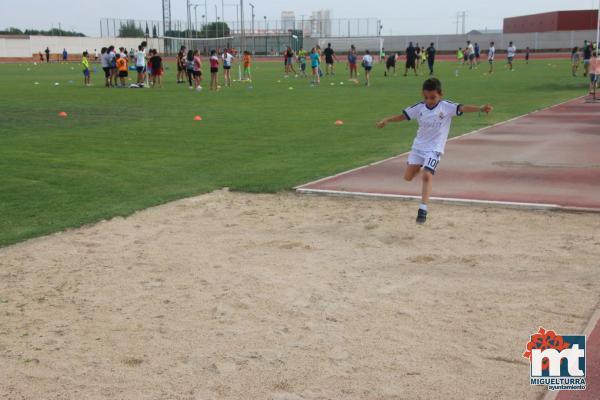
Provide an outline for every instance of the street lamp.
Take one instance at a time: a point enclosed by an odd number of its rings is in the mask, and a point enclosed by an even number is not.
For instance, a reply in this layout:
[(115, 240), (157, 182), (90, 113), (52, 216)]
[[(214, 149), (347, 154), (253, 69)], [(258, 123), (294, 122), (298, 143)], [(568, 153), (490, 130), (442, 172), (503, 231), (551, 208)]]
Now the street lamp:
[(255, 37), (256, 39), (255, 32), (254, 23), (255, 19), (255, 15), (254, 10), (255, 6), (251, 3), (249, 3), (250, 6), (252, 10), (252, 22), (251, 27), (253, 38), (253, 54), (254, 54), (256, 46)]
[(268, 27), (267, 16), (264, 16), (265, 24), (265, 55), (268, 55)]

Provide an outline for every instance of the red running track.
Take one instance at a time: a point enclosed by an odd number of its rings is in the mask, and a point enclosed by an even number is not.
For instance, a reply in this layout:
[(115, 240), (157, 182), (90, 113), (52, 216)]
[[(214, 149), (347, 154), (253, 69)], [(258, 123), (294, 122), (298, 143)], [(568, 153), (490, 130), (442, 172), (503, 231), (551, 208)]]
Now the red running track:
[[(510, 204), (544, 208), (600, 210), (600, 104), (591, 104), (580, 98), (550, 108), (529, 114), (449, 141), (434, 180), (433, 193), (434, 199), (461, 202), (470, 202), (474, 201)], [(411, 198), (420, 196), (421, 184), (418, 179), (410, 183), (403, 181), (402, 176), (406, 163), (407, 155), (401, 155), (387, 160), (298, 187), (298, 192), (365, 195), (387, 197)]]

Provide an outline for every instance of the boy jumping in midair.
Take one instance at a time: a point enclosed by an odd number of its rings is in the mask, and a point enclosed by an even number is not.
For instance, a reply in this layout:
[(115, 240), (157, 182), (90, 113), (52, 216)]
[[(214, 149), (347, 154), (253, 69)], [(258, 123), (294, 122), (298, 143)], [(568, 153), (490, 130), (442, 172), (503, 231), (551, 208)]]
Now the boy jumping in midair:
[(473, 106), (454, 103), (443, 99), (443, 95), (441, 82), (435, 78), (430, 78), (424, 82), (422, 87), (423, 101), (403, 110), (402, 114), (386, 118), (377, 123), (377, 128), (383, 128), (391, 122), (400, 122), (406, 120), (417, 119), (419, 126), (418, 131), (408, 158), (408, 165), (404, 175), (405, 181), (412, 181), (423, 169), (422, 178), (422, 200), (418, 212), (416, 222), (422, 224), (426, 222), (427, 216), (427, 207), (432, 189), (432, 180), (444, 150), (450, 129), (452, 118), (456, 116), (460, 116), (464, 113), (481, 112), (489, 113), (493, 109), (491, 105)]

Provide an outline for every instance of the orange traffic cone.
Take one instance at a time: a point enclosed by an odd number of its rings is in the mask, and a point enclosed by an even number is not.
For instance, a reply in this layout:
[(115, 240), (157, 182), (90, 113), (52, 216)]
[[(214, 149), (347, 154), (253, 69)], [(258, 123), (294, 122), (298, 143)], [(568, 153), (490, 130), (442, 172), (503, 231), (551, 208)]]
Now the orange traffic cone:
[(59, 113), (58, 116), (61, 117), (66, 117), (69, 115), (65, 112), (63, 111)]
[(194, 119), (196, 121), (202, 121), (202, 117), (200, 116), (195, 116)]
[(340, 125), (344, 125), (344, 122), (341, 120), (337, 120), (336, 122), (335, 120), (335, 125), (342, 126)]

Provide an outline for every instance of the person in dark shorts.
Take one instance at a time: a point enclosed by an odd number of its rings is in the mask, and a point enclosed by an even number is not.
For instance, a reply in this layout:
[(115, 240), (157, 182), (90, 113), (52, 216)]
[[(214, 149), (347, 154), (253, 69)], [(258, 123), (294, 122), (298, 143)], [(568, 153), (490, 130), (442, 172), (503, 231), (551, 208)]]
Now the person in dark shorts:
[(161, 58), (158, 54), (157, 50), (153, 49), (150, 54), (151, 54), (149, 61), (152, 71), (152, 78), (153, 88), (162, 88), (163, 63)]
[(50, 61), (50, 51), (48, 46), (45, 50), (46, 58), (46, 62), (49, 63)]
[(584, 44), (582, 49), (583, 55), (583, 64), (584, 72), (583, 77), (587, 77), (588, 73), (588, 69), (592, 55), (592, 45), (586, 40), (585, 39)]
[(105, 85), (106, 87), (110, 87), (112, 86), (110, 78), (110, 56), (108, 53), (108, 48), (104, 47), (102, 47), (101, 52), (100, 61), (103, 72), (104, 70), (105, 80)]
[(127, 59), (126, 57), (122, 57), (120, 53), (116, 55), (116, 63), (118, 71), (118, 75), (120, 83), (119, 87), (124, 88), (126, 84), (126, 79), (128, 76), (128, 64)]
[(405, 78), (408, 74), (408, 72), (411, 68), (414, 72), (416, 77), (417, 75), (416, 64), (416, 50), (412, 42), (410, 42), (408, 47), (406, 50), (406, 59), (405, 72), (404, 74)]
[(217, 52), (215, 50), (211, 50), (211, 53), (209, 61), (210, 62), (211, 80), (210, 90), (212, 90), (216, 91), (219, 89), (218, 85), (218, 81), (219, 61), (217, 56)]
[(530, 56), (530, 48), (527, 46), (525, 50), (525, 58), (526, 64), (529, 64)]
[(429, 71), (430, 71), (430, 75), (434, 75), (434, 67), (436, 51), (433, 41), (428, 48), (426, 50), (426, 54)]
[(397, 53), (391, 53), (386, 59), (386, 69), (384, 72), (384, 76), (387, 77), (390, 70), (393, 70), (394, 77), (396, 74), (396, 60), (398, 56)]
[(186, 69), (185, 65), (186, 61), (186, 48), (185, 46), (181, 46), (180, 50), (178, 53), (176, 62), (177, 64), (177, 82), (178, 84), (185, 83), (185, 80), (184, 80), (186, 73), (185, 74)]
[(337, 58), (331, 44), (330, 42), (327, 47), (323, 52), (324, 57), (325, 55), (326, 69), (326, 75), (335, 75), (334, 68), (334, 62), (337, 61)]

